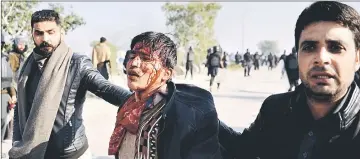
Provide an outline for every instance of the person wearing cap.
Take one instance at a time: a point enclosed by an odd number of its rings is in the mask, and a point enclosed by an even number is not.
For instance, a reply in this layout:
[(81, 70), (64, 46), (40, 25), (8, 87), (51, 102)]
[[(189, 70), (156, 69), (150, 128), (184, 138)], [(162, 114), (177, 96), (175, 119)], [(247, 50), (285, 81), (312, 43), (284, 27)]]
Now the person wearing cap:
[(13, 40), (13, 44), (12, 49), (9, 53), (9, 62), (13, 75), (13, 79), (16, 84), (18, 79), (17, 76), (21, 67), (23, 63), (25, 58), (24, 53), (27, 51), (28, 47), (24, 38), (22, 37), (17, 37)]

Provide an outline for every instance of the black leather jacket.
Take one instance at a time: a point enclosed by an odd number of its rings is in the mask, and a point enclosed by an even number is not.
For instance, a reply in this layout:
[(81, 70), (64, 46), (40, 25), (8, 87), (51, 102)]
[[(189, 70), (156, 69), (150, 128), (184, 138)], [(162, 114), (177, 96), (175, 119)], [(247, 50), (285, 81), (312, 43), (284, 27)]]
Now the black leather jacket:
[[(121, 106), (131, 93), (128, 91), (122, 88), (112, 84), (101, 75), (93, 66), (91, 61), (87, 56), (74, 53), (71, 62), (64, 91), (60, 105), (49, 142), (45, 158), (77, 158), (83, 154), (88, 148), (88, 144), (82, 117), (83, 105), (86, 97), (86, 92), (89, 91), (101, 98), (114, 105)], [(16, 107), (15, 106), (14, 125), (14, 130), (13, 141), (19, 141), (22, 135), (19, 132), (19, 126)]]
[(181, 84), (175, 84), (169, 81), (168, 86), (168, 101), (162, 112), (162, 119), (159, 124), (160, 124), (157, 153), (159, 159), (222, 159), (221, 155), (218, 137), (218, 123), (217, 114), (212, 95), (207, 91), (196, 86)]
[(312, 158), (331, 159), (359, 159), (360, 157), (360, 104), (360, 96), (354, 95), (359, 93), (359, 88), (356, 92), (354, 88), (358, 86), (353, 82), (352, 88), (344, 102), (339, 104), (336, 110), (319, 120), (314, 121), (309, 109), (306, 105), (306, 96), (304, 99), (304, 90), (303, 85), (298, 86), (294, 92), (272, 95), (265, 100), (256, 119), (249, 128), (242, 133), (237, 132), (220, 121), (219, 136), (219, 141), (224, 148), (223, 157), (228, 159), (232, 159), (236, 158), (240, 159), (293, 159), (298, 158), (298, 155), (303, 155), (300, 151), (302, 143), (307, 134), (313, 131), (316, 137), (315, 146), (311, 148)]

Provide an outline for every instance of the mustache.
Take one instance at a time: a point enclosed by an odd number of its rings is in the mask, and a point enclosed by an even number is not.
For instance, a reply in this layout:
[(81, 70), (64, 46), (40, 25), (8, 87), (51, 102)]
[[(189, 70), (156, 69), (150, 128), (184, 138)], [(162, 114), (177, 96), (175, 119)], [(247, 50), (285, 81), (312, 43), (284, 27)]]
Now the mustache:
[(315, 66), (311, 68), (309, 72), (308, 70), (308, 76), (310, 76), (315, 72), (322, 72), (326, 73), (325, 72), (330, 74), (334, 76), (335, 77), (337, 77), (337, 73), (334, 69), (329, 66)]
[(41, 48), (46, 47), (50, 47), (54, 48), (54, 46), (46, 42), (42, 42), (39, 46)]
[(130, 69), (127, 71), (127, 75), (132, 76), (140, 77), (140, 73), (139, 72), (134, 70), (135, 69)]

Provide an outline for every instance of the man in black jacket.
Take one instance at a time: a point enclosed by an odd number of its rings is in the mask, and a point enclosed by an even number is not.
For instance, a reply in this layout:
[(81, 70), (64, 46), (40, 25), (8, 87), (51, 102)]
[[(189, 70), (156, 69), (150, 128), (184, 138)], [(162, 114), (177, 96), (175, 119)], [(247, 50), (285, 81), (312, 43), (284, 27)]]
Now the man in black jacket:
[(193, 63), (195, 59), (195, 55), (193, 50), (192, 47), (190, 47), (187, 53), (186, 60), (186, 67), (185, 80), (187, 76), (189, 71), (190, 71), (191, 75), (191, 79), (193, 79), (193, 65), (194, 65)]
[(135, 92), (119, 109), (113, 133), (110, 139), (109, 148), (109, 155), (113, 155), (117, 158), (124, 159), (142, 158), (146, 159), (150, 158), (167, 159), (221, 159), (218, 137), (218, 125), (217, 114), (214, 104), (213, 98), (210, 92), (195, 86), (182, 84), (174, 84), (171, 80), (177, 59), (176, 46), (174, 42), (168, 37), (162, 33), (150, 32), (146, 32), (136, 36), (132, 40), (128, 63), (126, 65), (129, 88)]
[(219, 134), (219, 140), (225, 150), (223, 155), (234, 156), (228, 158), (256, 159), (254, 158), (270, 159), (360, 159), (360, 88), (354, 81), (354, 73), (359, 69), (360, 39), (360, 14), (353, 8), (340, 2), (322, 1), (314, 3), (303, 11), (297, 21), (295, 31), (295, 42), (298, 53), (299, 69), (300, 78), (303, 82), (295, 91), (271, 96), (264, 101), (257, 117), (253, 124), (241, 134), (221, 123)]
[(94, 68), (90, 59), (84, 55), (73, 53), (63, 40), (64, 35), (61, 27), (59, 14), (52, 10), (43, 10), (33, 13), (31, 20), (32, 34), (34, 42), (36, 46), (31, 54), (25, 62), (20, 72), (18, 87), (18, 104), (15, 108), (14, 125), (13, 146), (9, 152), (10, 158), (43, 159), (78, 158), (87, 158), (91, 157), (89, 150), (82, 117), (83, 105), (85, 99), (86, 91), (90, 91), (114, 105), (120, 106), (129, 97), (130, 92), (125, 90), (110, 83)]
[(250, 76), (250, 72), (253, 64), (253, 58), (252, 58), (250, 53), (249, 50), (250, 49), (247, 49), (245, 54), (244, 55), (244, 61), (243, 65), (244, 69), (244, 77)]
[(288, 79), (290, 87), (289, 87), (288, 91), (292, 91), (293, 89), (299, 85), (299, 68), (297, 56), (296, 49), (295, 46), (292, 50), (291, 54), (287, 55), (284, 61), (284, 64)]

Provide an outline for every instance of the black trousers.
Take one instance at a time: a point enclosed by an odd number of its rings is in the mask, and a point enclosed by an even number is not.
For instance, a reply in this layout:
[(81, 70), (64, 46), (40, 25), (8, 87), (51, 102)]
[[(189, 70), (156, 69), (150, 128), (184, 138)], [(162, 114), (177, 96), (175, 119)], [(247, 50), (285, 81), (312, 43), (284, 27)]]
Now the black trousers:
[(186, 70), (185, 79), (187, 76), (189, 70), (191, 74), (191, 77), (193, 77), (193, 62), (191, 61), (187, 61), (186, 66)]
[(101, 62), (97, 65), (97, 69), (104, 78), (108, 80), (109, 79), (109, 75), (107, 66), (107, 62)]
[(252, 68), (252, 64), (250, 62), (246, 62), (244, 66), (244, 76), (250, 76), (251, 68)]
[(209, 67), (210, 71), (211, 78), (210, 81), (210, 86), (212, 86), (215, 78), (217, 76), (219, 67)]

